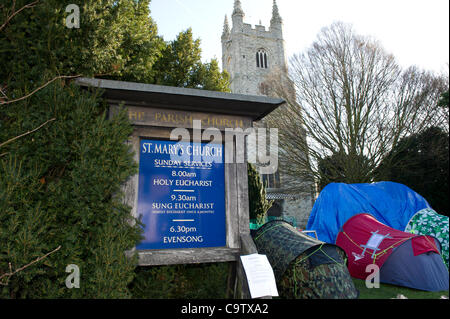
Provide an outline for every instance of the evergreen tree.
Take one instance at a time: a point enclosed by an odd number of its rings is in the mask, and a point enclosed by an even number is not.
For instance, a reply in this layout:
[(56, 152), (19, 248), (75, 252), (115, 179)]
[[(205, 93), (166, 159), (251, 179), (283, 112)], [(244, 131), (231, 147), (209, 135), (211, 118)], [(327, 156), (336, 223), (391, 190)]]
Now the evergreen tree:
[(229, 75), (225, 72), (220, 72), (217, 60), (213, 59), (210, 63), (202, 63), (201, 56), (200, 39), (193, 40), (192, 29), (189, 29), (183, 32), (179, 33), (176, 39), (167, 43), (162, 52), (160, 59), (155, 64), (154, 69), (156, 76), (156, 84), (181, 87), (204, 89), (218, 91), (229, 92)]
[[(2, 156), (0, 170), (0, 217), (1, 221), (0, 274), (7, 271), (9, 261), (15, 269), (61, 245), (60, 250), (42, 262), (16, 274), (2, 292), (2, 297), (44, 297), (113, 298), (129, 296), (127, 284), (132, 280), (135, 260), (125, 257), (125, 251), (134, 247), (140, 238), (140, 226), (130, 215), (130, 209), (121, 202), (121, 185), (137, 170), (129, 147), (125, 144), (132, 129), (124, 112), (111, 119), (106, 119), (106, 105), (100, 103), (97, 98), (75, 86), (62, 87), (59, 81), (38, 92), (29, 99), (2, 109), (3, 124), (0, 133), (0, 141), (37, 126), (43, 119), (53, 118), (57, 119), (31, 135), (23, 137), (19, 143), (10, 143), (1, 149), (6, 155)], [(67, 289), (65, 285), (65, 267), (70, 264), (76, 264), (81, 270), (81, 289)]]
[[(140, 239), (140, 226), (130, 215), (130, 208), (122, 204), (120, 186), (137, 170), (132, 155), (125, 143), (132, 129), (124, 113), (113, 119), (106, 119), (106, 107), (92, 94), (59, 80), (46, 84), (62, 75), (85, 75), (108, 74), (112, 77), (142, 80), (151, 79), (149, 71), (152, 61), (158, 59), (153, 43), (162, 43), (148, 14), (148, 1), (84, 1), (80, 6), (81, 28), (68, 29), (65, 24), (65, 1), (36, 1), (34, 6), (24, 7), (29, 2), (20, 0), (0, 7), (0, 191), (0, 296), (8, 298), (53, 298), (60, 297), (109, 298), (130, 297), (127, 285), (134, 278), (135, 259), (126, 257), (124, 252), (134, 247)], [(66, 268), (70, 264), (76, 264), (81, 270), (80, 289), (69, 289), (65, 286)], [(11, 276), (2, 276), (19, 269), (60, 246), (57, 252)], [(137, 65), (140, 58), (145, 60), (143, 65)]]
[(259, 224), (263, 224), (267, 216), (267, 212), (271, 207), (273, 203), (272, 201), (268, 201), (266, 197), (266, 191), (259, 174), (255, 166), (249, 163), (248, 166), (248, 185), (249, 207), (250, 220), (255, 220)]
[[(122, 204), (121, 185), (137, 171), (132, 154), (125, 143), (132, 129), (124, 112), (111, 119), (106, 119), (106, 107), (93, 92), (87, 92), (59, 78), (63, 76), (84, 76), (150, 83), (157, 83), (167, 71), (161, 64), (174, 52), (180, 52), (179, 60), (188, 61), (186, 68), (175, 76), (186, 80), (178, 84), (182, 86), (226, 91), (228, 83), (225, 73), (220, 73), (217, 61), (201, 64), (199, 41), (192, 41), (192, 36), (181, 41), (182, 47), (192, 47), (187, 52), (182, 49), (167, 50), (167, 44), (157, 34), (157, 29), (149, 14), (149, 0), (97, 0), (73, 1), (80, 9), (80, 28), (67, 28), (65, 8), (69, 3), (59, 0), (36, 0), (31, 7), (28, 0), (18, 0), (9, 4), (0, 3), (0, 279), (0, 298), (117, 298), (130, 297), (128, 286), (135, 276), (135, 258), (126, 258), (124, 252), (135, 246), (140, 239), (141, 228), (138, 222), (130, 216), (130, 208)], [(76, 264), (81, 270), (80, 289), (69, 289), (65, 286), (66, 268), (70, 264)], [(60, 246), (58, 251), (11, 276), (1, 277), (53, 251)], [(173, 85), (169, 81), (161, 84)]]
[[(157, 28), (149, 14), (149, 0), (95, 0), (73, 1), (80, 9), (80, 28), (67, 28), (65, 19), (70, 15), (65, 10), (68, 2), (59, 0), (41, 0), (33, 7), (22, 11), (11, 19), (9, 23), (0, 33), (0, 78), (2, 82), (7, 81), (11, 85), (17, 82), (17, 87), (29, 89), (57, 75), (76, 75), (105, 77), (151, 83), (153, 79), (152, 68), (153, 64), (159, 57), (163, 42), (157, 34)], [(10, 6), (6, 5), (0, 8), (0, 17), (6, 19), (11, 10)], [(15, 6), (16, 10), (30, 1), (18, 0)]]
[(351, 156), (347, 154), (335, 152), (333, 155), (320, 159), (318, 167), (319, 176), (318, 181), (318, 188), (319, 192), (330, 183), (346, 183), (350, 184), (357, 183), (367, 183), (371, 182), (373, 177), (370, 173), (372, 170), (369, 159), (362, 155), (355, 155)]
[(441, 214), (449, 216), (450, 212), (448, 200), (449, 184), (448, 185), (449, 169), (449, 136), (441, 128), (435, 127), (430, 127), (422, 133), (416, 134), (403, 138), (398, 144), (383, 161), (378, 170), (379, 175), (384, 179), (404, 184), (416, 191), (426, 199), (434, 210)]
[(449, 103), (450, 105), (449, 98), (449, 90), (448, 90), (440, 95), (442, 96), (438, 102), (438, 106), (440, 107), (449, 108)]
[(226, 71), (222, 72), (220, 71), (219, 66), (217, 59), (213, 59), (208, 63), (200, 64), (194, 77), (193, 83), (197, 83), (197, 88), (201, 88), (207, 90), (225, 92), (231, 92), (229, 88), (229, 75)]

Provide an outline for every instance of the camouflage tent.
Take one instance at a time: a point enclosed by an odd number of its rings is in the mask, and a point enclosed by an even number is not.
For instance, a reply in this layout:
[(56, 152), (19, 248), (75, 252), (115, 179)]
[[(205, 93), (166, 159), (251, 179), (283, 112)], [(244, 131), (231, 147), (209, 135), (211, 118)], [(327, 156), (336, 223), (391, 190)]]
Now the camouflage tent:
[(266, 224), (252, 234), (259, 253), (267, 255), (269, 261), (273, 267), (279, 293), (282, 298), (295, 299), (353, 299), (358, 297), (358, 292), (355, 287), (345, 264), (345, 252), (337, 246), (319, 241), (298, 231), (287, 222), (276, 220)]

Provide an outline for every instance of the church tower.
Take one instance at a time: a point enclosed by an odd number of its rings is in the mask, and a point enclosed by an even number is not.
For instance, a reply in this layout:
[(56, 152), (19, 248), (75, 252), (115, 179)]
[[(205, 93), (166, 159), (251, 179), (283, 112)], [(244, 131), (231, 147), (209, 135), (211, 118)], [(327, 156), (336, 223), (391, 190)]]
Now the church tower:
[(223, 70), (225, 70), (230, 74), (231, 90), (234, 93), (252, 95), (267, 95), (267, 90), (264, 85), (264, 80), (269, 73), (279, 69), (286, 72), (287, 66), (281, 19), (276, 1), (273, 2), (273, 8), (272, 17), (269, 29), (267, 31), (265, 26), (257, 25), (253, 29), (250, 24), (244, 23), (245, 14), (242, 8), (240, 0), (234, 0), (234, 9), (231, 17), (232, 23), (231, 30), (227, 16), (225, 18), (222, 39), (222, 54)]
[[(225, 18), (222, 36), (222, 59), (223, 67), (230, 75), (230, 88), (232, 93), (250, 95), (270, 95), (270, 87), (266, 82), (270, 74), (281, 74), (281, 78), (287, 78), (287, 64), (283, 34), (283, 23), (276, 0), (273, 1), (272, 16), (268, 31), (261, 23), (253, 28), (250, 24), (244, 23), (245, 14), (240, 0), (235, 0), (233, 12), (231, 18), (231, 29), (227, 15)], [(314, 202), (313, 185), (309, 194), (295, 195), (286, 193), (283, 188), (283, 180), (290, 178), (280, 172), (269, 175), (261, 175), (266, 186), (267, 198), (275, 201), (268, 213), (269, 216), (284, 217), (299, 227), (305, 227)], [(287, 87), (288, 91), (294, 92), (294, 87)], [(285, 85), (291, 86), (290, 82)]]

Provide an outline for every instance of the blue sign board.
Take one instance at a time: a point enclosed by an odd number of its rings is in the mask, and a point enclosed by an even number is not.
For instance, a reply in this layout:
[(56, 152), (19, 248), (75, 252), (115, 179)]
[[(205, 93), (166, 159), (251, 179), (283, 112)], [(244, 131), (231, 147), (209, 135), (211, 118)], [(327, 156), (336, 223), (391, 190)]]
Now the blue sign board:
[(144, 239), (136, 248), (140, 250), (192, 248), (217, 247), (226, 246), (225, 200), (224, 149), (222, 144), (192, 143), (143, 139), (140, 143), (140, 154), (138, 200), (137, 211), (144, 225)]

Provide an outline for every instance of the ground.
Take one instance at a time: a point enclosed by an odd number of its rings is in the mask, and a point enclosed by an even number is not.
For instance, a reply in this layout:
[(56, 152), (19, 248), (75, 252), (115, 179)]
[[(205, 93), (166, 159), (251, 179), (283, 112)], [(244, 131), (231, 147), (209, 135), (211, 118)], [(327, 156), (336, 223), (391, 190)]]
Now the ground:
[(413, 289), (397, 286), (385, 284), (380, 284), (380, 288), (368, 289), (365, 284), (365, 280), (353, 279), (356, 287), (360, 292), (359, 299), (388, 299), (395, 298), (399, 295), (402, 295), (409, 299), (439, 299), (443, 296), (449, 297), (449, 291), (433, 292), (429, 292)]

